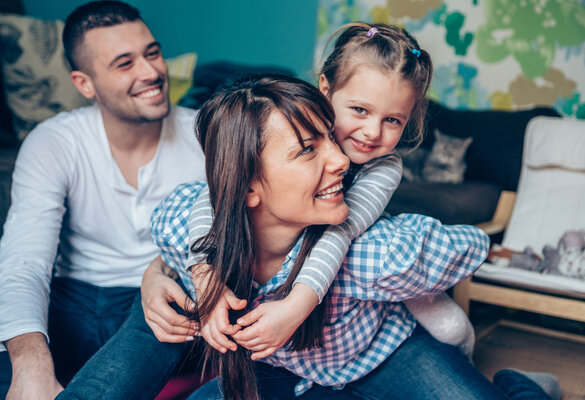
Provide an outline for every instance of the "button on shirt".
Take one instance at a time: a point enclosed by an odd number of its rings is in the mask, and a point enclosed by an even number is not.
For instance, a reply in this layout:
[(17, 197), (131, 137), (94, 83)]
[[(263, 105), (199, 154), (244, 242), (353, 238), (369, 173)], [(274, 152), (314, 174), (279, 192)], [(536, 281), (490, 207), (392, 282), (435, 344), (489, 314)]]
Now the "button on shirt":
[(99, 108), (95, 105), (66, 113), (62, 113), (38, 125), (22, 144), (15, 166), (12, 188), (12, 201), (0, 246), (0, 342), (27, 332), (43, 332), (46, 336), (50, 281), (53, 273), (57, 276), (69, 277), (102, 287), (126, 286), (139, 288), (144, 270), (160, 252), (149, 236), (149, 219), (154, 207), (180, 183), (205, 178), (203, 154), (194, 134), (194, 119), (197, 111), (173, 106), (168, 117), (164, 119), (158, 149), (153, 159), (139, 170), (137, 188), (130, 186), (125, 180), (111, 153)]
[[(353, 242), (339, 272), (326, 296), (328, 316), (323, 332), (323, 346), (309, 350), (293, 351), (282, 348), (262, 361), (272, 365), (286, 368), (302, 378), (295, 388), (296, 395), (304, 393), (315, 382), (324, 386), (341, 387), (366, 375), (387, 359), (400, 344), (410, 336), (417, 322), (400, 301), (443, 291), (465, 278), (478, 268), (487, 255), (489, 240), (481, 230), (471, 226), (445, 226), (433, 218), (411, 214), (402, 214), (397, 216), (381, 218)], [(188, 258), (188, 219), (191, 206), (206, 183), (182, 184), (154, 210), (151, 220), (152, 237), (161, 249), (162, 259), (178, 272), (185, 283), (190, 284), (190, 278), (185, 268)], [(281, 270), (264, 285), (254, 285), (257, 289), (254, 305), (276, 299), (276, 291), (286, 281), (300, 247), (302, 236), (283, 262)]]

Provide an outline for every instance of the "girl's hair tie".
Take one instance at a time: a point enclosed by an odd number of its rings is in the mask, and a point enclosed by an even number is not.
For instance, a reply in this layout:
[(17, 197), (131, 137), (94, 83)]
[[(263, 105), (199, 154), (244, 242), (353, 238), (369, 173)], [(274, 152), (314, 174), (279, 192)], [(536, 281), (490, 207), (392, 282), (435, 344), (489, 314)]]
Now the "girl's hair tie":
[(417, 58), (419, 58), (421, 53), (422, 52), (418, 49), (414, 48), (411, 50), (412, 54), (416, 55)]
[(379, 33), (378, 29), (374, 27), (372, 27), (367, 33), (367, 37), (370, 38), (371, 38), (377, 34)]

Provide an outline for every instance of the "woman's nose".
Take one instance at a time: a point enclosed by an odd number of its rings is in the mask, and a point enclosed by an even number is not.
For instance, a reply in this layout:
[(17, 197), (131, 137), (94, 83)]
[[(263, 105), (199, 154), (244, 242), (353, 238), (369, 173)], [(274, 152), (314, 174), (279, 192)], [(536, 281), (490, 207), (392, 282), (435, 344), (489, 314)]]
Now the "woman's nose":
[(327, 164), (327, 169), (330, 173), (335, 174), (342, 174), (348, 170), (350, 162), (348, 157), (341, 151), (339, 147), (336, 143), (332, 141), (328, 141), (328, 147), (326, 160)]

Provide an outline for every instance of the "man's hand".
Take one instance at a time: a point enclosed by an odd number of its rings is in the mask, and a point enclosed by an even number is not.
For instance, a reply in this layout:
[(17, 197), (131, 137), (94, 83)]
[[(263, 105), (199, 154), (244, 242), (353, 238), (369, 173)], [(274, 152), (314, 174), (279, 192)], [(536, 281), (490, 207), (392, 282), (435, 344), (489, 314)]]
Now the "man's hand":
[(44, 336), (41, 332), (34, 332), (21, 335), (11, 339), (6, 342), (10, 357), (13, 371), (12, 380), (6, 399), (9, 400), (36, 400), (53, 399), (64, 389), (57, 380), (55, 376), (52, 358)]
[[(238, 325), (233, 325), (229, 323), (229, 309), (240, 310), (246, 307), (247, 301), (236, 297), (234, 293), (228, 288), (224, 287), (221, 297), (210, 314), (205, 321), (202, 321), (201, 334), (208, 344), (222, 353), (225, 353), (228, 349), (234, 351), (237, 349), (237, 345), (232, 341), (225, 335), (233, 335), (242, 328)], [(203, 296), (213, 278), (213, 274), (209, 271), (211, 267), (209, 264), (200, 264), (193, 267), (193, 271), (192, 276), (194, 285), (198, 294), (198, 299)]]
[(169, 304), (174, 302), (186, 311), (192, 311), (194, 304), (174, 280), (174, 272), (158, 256), (149, 266), (144, 273), (141, 288), (142, 305), (146, 321), (159, 341), (177, 343), (193, 340), (194, 336), (199, 335), (199, 327), (197, 323), (190, 320), (185, 316), (178, 314)]
[(248, 327), (232, 335), (236, 343), (252, 351), (251, 360), (257, 360), (269, 356), (286, 343), (318, 303), (318, 295), (307, 286), (299, 283), (294, 286), (290, 294), (284, 300), (263, 303), (247, 314), (237, 320), (237, 324)]

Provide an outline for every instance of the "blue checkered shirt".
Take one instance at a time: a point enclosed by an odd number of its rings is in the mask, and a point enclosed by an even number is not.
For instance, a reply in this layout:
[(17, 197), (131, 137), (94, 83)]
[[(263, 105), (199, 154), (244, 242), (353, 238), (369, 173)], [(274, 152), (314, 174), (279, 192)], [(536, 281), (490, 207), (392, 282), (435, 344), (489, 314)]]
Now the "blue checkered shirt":
[[(406, 299), (444, 291), (469, 275), (478, 268), (487, 255), (490, 239), (478, 228), (464, 225), (445, 226), (433, 218), (412, 214), (402, 214), (394, 217), (382, 217), (353, 242), (340, 270), (327, 295), (327, 319), (323, 332), (324, 346), (308, 350), (292, 351), (283, 347), (262, 361), (271, 365), (285, 368), (302, 378), (295, 388), (297, 396), (303, 393), (315, 383), (339, 388), (366, 375), (388, 358), (399, 345), (412, 334), (416, 321), (401, 302)], [(155, 209), (151, 218), (151, 233), (156, 244), (160, 247), (163, 260), (179, 273), (195, 299), (194, 290), (186, 267), (189, 253), (188, 222), (191, 206), (206, 183), (182, 184)], [(265, 284), (257, 287), (256, 304), (276, 299), (275, 293), (288, 277), (302, 242), (302, 236), (285, 259), (281, 270)]]

